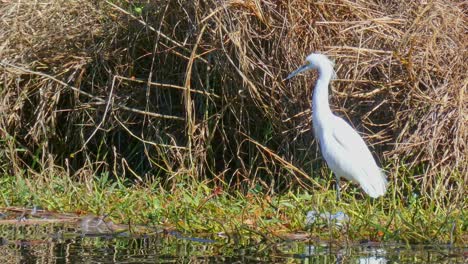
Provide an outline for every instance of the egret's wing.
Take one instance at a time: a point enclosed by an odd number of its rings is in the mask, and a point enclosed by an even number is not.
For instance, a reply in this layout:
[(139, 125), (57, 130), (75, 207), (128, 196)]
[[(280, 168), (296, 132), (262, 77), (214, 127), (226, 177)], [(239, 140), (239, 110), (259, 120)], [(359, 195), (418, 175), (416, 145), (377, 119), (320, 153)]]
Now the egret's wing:
[(344, 176), (358, 181), (365, 191), (373, 197), (379, 196), (384, 194), (386, 187), (386, 181), (385, 176), (377, 165), (372, 155), (361, 136), (347, 123), (342, 119), (338, 117), (335, 117), (333, 124), (334, 125), (332, 135), (343, 155), (339, 155), (344, 159), (339, 162), (349, 174)]
[(334, 127), (333, 134), (334, 139), (345, 149), (350, 153), (359, 154), (356, 157), (363, 160), (369, 160), (375, 163), (373, 157), (364, 141), (360, 135), (347, 123), (342, 119), (338, 117), (335, 117)]

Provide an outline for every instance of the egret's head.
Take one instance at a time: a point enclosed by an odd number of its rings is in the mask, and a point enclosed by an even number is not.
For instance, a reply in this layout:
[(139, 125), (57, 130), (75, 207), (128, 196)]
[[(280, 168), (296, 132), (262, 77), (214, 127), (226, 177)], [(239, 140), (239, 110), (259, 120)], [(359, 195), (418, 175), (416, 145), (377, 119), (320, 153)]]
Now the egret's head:
[(315, 69), (321, 71), (319, 72), (325, 71), (329, 71), (332, 75), (334, 74), (333, 69), (334, 64), (333, 63), (326, 55), (316, 53), (312, 53), (306, 57), (305, 64), (300, 67), (288, 75), (288, 77), (284, 80), (287, 80), (306, 70)]

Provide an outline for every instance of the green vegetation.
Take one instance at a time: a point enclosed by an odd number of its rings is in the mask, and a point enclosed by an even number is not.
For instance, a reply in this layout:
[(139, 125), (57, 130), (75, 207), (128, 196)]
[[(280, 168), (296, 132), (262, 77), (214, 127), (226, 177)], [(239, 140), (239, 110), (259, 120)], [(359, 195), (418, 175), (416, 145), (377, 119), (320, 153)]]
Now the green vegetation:
[[(68, 177), (52, 176), (39, 178), (5, 177), (0, 178), (0, 192), (2, 196), (0, 206), (23, 205), (31, 206), (38, 205), (46, 209), (67, 212), (73, 212), (83, 215), (106, 215), (116, 223), (142, 224), (163, 229), (174, 229), (193, 234), (223, 234), (234, 239), (239, 243), (254, 239), (273, 241), (280, 239), (310, 239), (320, 241), (336, 241), (340, 244), (350, 241), (364, 240), (377, 241), (397, 241), (409, 243), (462, 243), (466, 238), (466, 217), (460, 204), (447, 205), (443, 202), (416, 194), (408, 182), (404, 191), (413, 195), (403, 194), (392, 186), (385, 198), (373, 200), (363, 197), (358, 190), (348, 186), (341, 201), (336, 203), (334, 190), (310, 192), (300, 191), (269, 195), (253, 190), (243, 193), (230, 190), (224, 190), (222, 186), (211, 188), (206, 184), (197, 182), (177, 184), (172, 190), (166, 190), (157, 182), (132, 183), (124, 179), (111, 179), (105, 174), (80, 181), (72, 181)], [(334, 212), (343, 211), (350, 217), (350, 221), (340, 226), (321, 219), (306, 228), (305, 221), (306, 213), (311, 210), (322, 212)]]
[[(274, 239), (303, 231), (306, 211), (331, 212), (343, 211), (351, 217), (350, 224), (340, 228), (328, 223), (315, 223), (307, 233), (313, 239), (361, 240), (457, 243), (466, 242), (466, 185), (468, 177), (466, 112), (466, 28), (462, 1), (437, 0), (424, 4), (413, 1), (207, 1), (150, 1), (136, 5), (126, 1), (59, 0), (41, 4), (10, 1), (0, 4), (0, 102), (0, 206), (41, 206), (50, 210), (106, 215), (118, 223), (132, 222), (173, 228), (192, 233), (221, 232), (240, 240), (253, 236), (263, 239)], [(336, 203), (332, 178), (323, 163), (311, 130), (310, 117), (310, 84), (314, 80), (308, 76), (288, 83), (281, 81), (310, 51), (322, 51), (336, 60), (338, 79), (333, 82), (331, 102), (334, 111), (348, 120), (361, 132), (387, 170), (390, 188), (384, 199), (370, 200), (351, 184), (343, 189), (343, 201)]]

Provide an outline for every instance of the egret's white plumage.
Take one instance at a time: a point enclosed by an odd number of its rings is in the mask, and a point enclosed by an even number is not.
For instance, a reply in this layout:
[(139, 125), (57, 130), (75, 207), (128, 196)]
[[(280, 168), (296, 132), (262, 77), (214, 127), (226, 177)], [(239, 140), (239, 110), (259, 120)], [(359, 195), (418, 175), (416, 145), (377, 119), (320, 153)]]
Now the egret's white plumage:
[(306, 59), (306, 64), (290, 74), (286, 79), (290, 79), (299, 73), (311, 69), (318, 69), (319, 75), (313, 94), (312, 106), (313, 114), (313, 126), (315, 135), (319, 142), (322, 154), (331, 170), (334, 172), (337, 179), (337, 190), (338, 200), (340, 195), (339, 188), (339, 183), (340, 177), (359, 183), (365, 192), (370, 196), (375, 198), (385, 194), (387, 184), (386, 177), (382, 170), (378, 167), (371, 153), (363, 140), (357, 132), (347, 123), (339, 117), (334, 115), (331, 111), (328, 100), (328, 86), (331, 79), (334, 75), (333, 64), (325, 55), (312, 53)]

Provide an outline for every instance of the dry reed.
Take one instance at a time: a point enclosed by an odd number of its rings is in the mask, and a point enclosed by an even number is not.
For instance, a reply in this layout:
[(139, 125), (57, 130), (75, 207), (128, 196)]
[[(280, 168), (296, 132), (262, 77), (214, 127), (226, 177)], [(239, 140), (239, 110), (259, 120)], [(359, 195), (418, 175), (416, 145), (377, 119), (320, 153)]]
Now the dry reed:
[(71, 174), (105, 171), (138, 179), (155, 176), (171, 186), (186, 177), (212, 180), (217, 184), (225, 183), (235, 187), (251, 188), (259, 184), (273, 191), (297, 185), (320, 186), (314, 178), (321, 165), (311, 130), (310, 106), (313, 78), (305, 77), (286, 83), (281, 80), (312, 51), (320, 51), (335, 59), (338, 78), (333, 82), (331, 103), (336, 113), (348, 120), (363, 134), (380, 156), (381, 162), (424, 168), (421, 175), (414, 175), (424, 190), (431, 194), (438, 177), (447, 176), (443, 186), (464, 190), (464, 186), (454, 186), (449, 171), (458, 170), (467, 179), (467, 100), (466, 19), (462, 1), (284, 1), (262, 0), (198, 1), (153, 1), (147, 4), (132, 4), (127, 1), (73, 1), (1, 1), (0, 6), (0, 95), (0, 131), (3, 154), (0, 158), (5, 173), (19, 173), (25, 168), (40, 171), (50, 166), (61, 166)]

